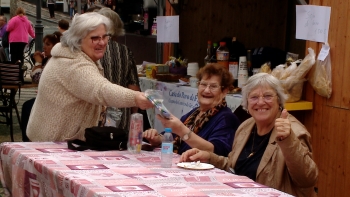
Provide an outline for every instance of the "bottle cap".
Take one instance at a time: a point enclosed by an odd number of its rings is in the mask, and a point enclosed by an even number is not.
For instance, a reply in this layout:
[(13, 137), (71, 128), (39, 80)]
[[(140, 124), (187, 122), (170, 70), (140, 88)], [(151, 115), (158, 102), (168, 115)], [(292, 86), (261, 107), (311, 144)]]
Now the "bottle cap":
[(226, 42), (220, 42), (220, 46), (225, 46), (226, 44)]
[(165, 128), (164, 132), (165, 131), (167, 133), (171, 133), (172, 131), (172, 129), (170, 128)]

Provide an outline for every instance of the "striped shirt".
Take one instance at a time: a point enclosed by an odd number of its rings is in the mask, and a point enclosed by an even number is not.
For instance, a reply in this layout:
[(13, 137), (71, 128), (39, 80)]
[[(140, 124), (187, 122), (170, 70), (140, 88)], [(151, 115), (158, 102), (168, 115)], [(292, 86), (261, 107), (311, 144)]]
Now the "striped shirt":
[[(113, 83), (117, 84), (124, 87), (128, 87), (128, 85), (135, 85), (139, 86), (139, 82), (138, 77), (137, 70), (132, 51), (126, 46), (115, 41), (112, 40), (108, 43), (105, 54), (101, 60), (101, 63), (104, 69), (104, 75), (107, 79)], [(131, 112), (131, 108), (118, 108), (123, 112), (119, 127), (124, 129), (129, 130), (129, 124)]]

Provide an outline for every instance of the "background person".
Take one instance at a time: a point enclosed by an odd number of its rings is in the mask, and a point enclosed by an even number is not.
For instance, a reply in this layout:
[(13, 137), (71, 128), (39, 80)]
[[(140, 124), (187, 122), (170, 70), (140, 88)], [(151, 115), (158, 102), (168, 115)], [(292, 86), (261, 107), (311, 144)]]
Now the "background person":
[(99, 61), (104, 55), (109, 38), (110, 20), (104, 16), (97, 13), (86, 13), (74, 17), (71, 27), (64, 33), (61, 39), (61, 43), (57, 43), (50, 52), (52, 56), (50, 60), (46, 65), (40, 79), (37, 97), (31, 112), (27, 129), (27, 135), (31, 141), (65, 141), (75, 139), (85, 140), (84, 135), (86, 128), (97, 126), (99, 121), (103, 106), (122, 107), (131, 107), (135, 106), (145, 109), (153, 107), (143, 93), (124, 88), (115, 84), (113, 84), (103, 77), (103, 69)]
[(62, 19), (58, 21), (58, 29), (61, 34), (63, 34), (63, 32), (69, 29), (69, 22), (67, 20), (63, 19)]
[(192, 149), (187, 151), (181, 156), (180, 161), (197, 161), (208, 162), (214, 165), (218, 168), (240, 175), (246, 176), (261, 184), (277, 189), (296, 196), (316, 196), (314, 188), (318, 175), (318, 170), (316, 164), (312, 158), (312, 150), (310, 140), (310, 135), (306, 129), (296, 118), (289, 114), (286, 109), (282, 110), (287, 96), (284, 94), (284, 90), (279, 80), (267, 73), (259, 73), (249, 78), (246, 84), (242, 89), (242, 106), (253, 116), (241, 124), (236, 133), (232, 150), (227, 157), (221, 157), (215, 154), (205, 151), (197, 149)]
[[(43, 39), (43, 52), (37, 51), (34, 53), (33, 58), (33, 63), (36, 65), (32, 68), (31, 77), (33, 82), (35, 83), (39, 83), (42, 72), (43, 71), (46, 64), (51, 57), (51, 51), (54, 45), (60, 42), (60, 38), (62, 34), (57, 31), (52, 34), (50, 34), (46, 35)], [(31, 110), (35, 101), (35, 97), (24, 102), (22, 106), (21, 119), (21, 125), (20, 125), (22, 133), (22, 141), (24, 142), (28, 142), (29, 140), (26, 134), (26, 130)]]
[[(104, 69), (104, 76), (111, 82), (119, 85), (136, 91), (140, 91), (139, 83), (136, 65), (132, 51), (126, 46), (117, 42), (117, 37), (125, 34), (124, 25), (120, 18), (118, 14), (112, 10), (108, 8), (101, 8), (98, 12), (111, 20), (111, 39), (108, 43), (105, 54), (101, 60), (101, 63)], [(120, 108), (122, 114), (120, 123), (118, 127), (124, 129), (129, 130), (130, 114), (138, 112), (138, 108)]]
[(0, 37), (1, 39), (6, 31), (7, 27), (7, 17), (5, 16), (0, 16)]
[(55, 18), (55, 1), (57, 0), (47, 0), (47, 5), (49, 10), (50, 16), (50, 18)]
[[(158, 115), (157, 117), (162, 123), (166, 127), (172, 128), (173, 133), (177, 135), (175, 139), (174, 149), (178, 149), (178, 153), (181, 154), (191, 148), (197, 148), (218, 154), (219, 155), (227, 156), (231, 149), (235, 133), (240, 123), (238, 119), (227, 106), (225, 97), (229, 89), (233, 82), (233, 76), (224, 68), (218, 64), (208, 64), (199, 70), (197, 77), (199, 81), (198, 90), (198, 100), (199, 106), (182, 116), (180, 121), (173, 115), (169, 120)], [(152, 146), (159, 146), (161, 143), (161, 137), (155, 129), (150, 129), (143, 132), (143, 137), (149, 141)]]
[(25, 47), (28, 43), (29, 38), (28, 35), (32, 37), (33, 38), (35, 38), (34, 30), (33, 29), (30, 22), (25, 15), (25, 11), (22, 7), (18, 7), (16, 11), (16, 16), (10, 19), (10, 20), (7, 27), (7, 31), (9, 32), (10, 53), (11, 63), (16, 63), (20, 59), (22, 66), (24, 62), (24, 57), (23, 53)]

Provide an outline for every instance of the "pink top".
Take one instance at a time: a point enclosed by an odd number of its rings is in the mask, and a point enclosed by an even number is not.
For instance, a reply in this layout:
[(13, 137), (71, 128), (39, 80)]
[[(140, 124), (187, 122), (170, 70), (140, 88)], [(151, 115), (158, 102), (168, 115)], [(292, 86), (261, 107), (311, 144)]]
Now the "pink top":
[(33, 38), (35, 38), (35, 34), (30, 22), (27, 18), (26, 16), (22, 16), (18, 15), (14, 17), (8, 22), (7, 31), (10, 32), (9, 37), (9, 43), (16, 42), (28, 43), (28, 34)]

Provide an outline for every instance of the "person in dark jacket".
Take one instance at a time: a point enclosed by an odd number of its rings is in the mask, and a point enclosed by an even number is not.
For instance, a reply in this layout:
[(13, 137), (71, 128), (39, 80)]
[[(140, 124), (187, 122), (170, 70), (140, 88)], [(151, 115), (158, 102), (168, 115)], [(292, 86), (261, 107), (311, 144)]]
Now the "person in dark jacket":
[[(181, 118), (181, 120), (171, 115), (170, 119), (163, 118), (159, 114), (157, 117), (162, 123), (164, 127), (172, 128), (172, 130), (175, 135), (174, 149), (179, 155), (191, 148), (196, 148), (215, 153), (226, 157), (231, 150), (235, 132), (240, 124), (238, 119), (227, 106), (225, 98), (233, 81), (233, 77), (229, 71), (219, 64), (208, 64), (200, 69), (197, 75), (198, 81), (198, 100), (199, 106), (192, 110)], [(156, 129), (148, 129), (143, 133), (143, 137), (150, 142), (151, 146), (159, 146), (161, 143), (161, 137)]]

